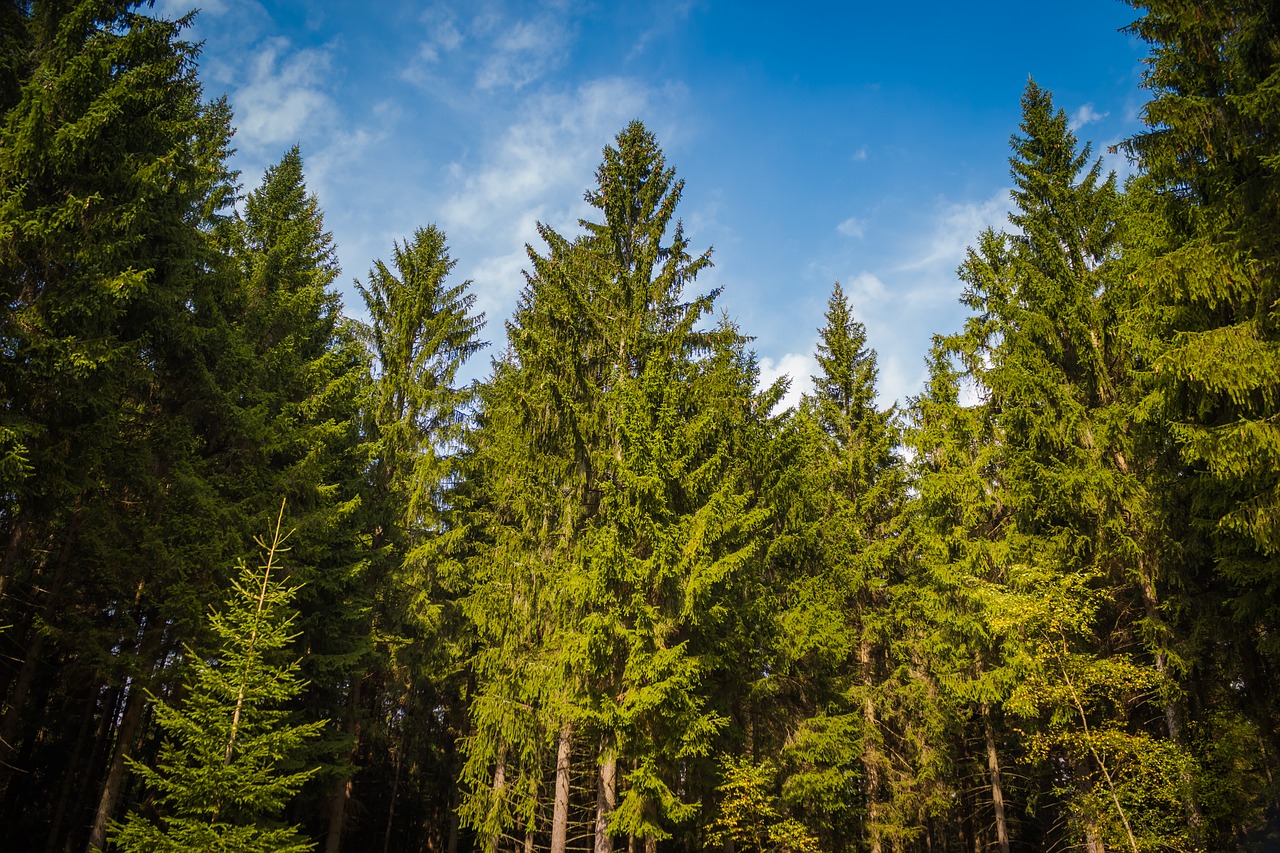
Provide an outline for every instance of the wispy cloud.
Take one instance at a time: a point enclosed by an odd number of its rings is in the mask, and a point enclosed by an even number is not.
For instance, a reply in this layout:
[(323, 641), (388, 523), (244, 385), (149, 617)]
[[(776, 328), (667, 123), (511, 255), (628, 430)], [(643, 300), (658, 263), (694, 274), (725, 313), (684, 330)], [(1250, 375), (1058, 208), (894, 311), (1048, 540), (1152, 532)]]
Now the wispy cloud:
[(454, 10), (446, 6), (438, 4), (428, 8), (421, 16), (421, 20), (428, 34), (419, 44), (417, 59), (432, 65), (441, 59), (442, 55), (458, 50), (464, 42), (464, 37), (459, 28), (457, 16)]
[(951, 273), (963, 259), (966, 248), (975, 242), (978, 235), (988, 227), (999, 229), (1006, 224), (1011, 201), (1009, 189), (1002, 189), (985, 201), (940, 204), (931, 232), (918, 249), (916, 257), (903, 264), (899, 269), (903, 271), (928, 270)]
[(1097, 122), (1107, 117), (1109, 112), (1098, 112), (1091, 103), (1085, 103), (1071, 114), (1069, 121), (1069, 129), (1074, 132), (1089, 124)]
[(294, 50), (286, 38), (273, 38), (258, 46), (257, 54), (249, 66), (247, 77), (232, 93), (237, 116), (237, 140), (241, 145), (256, 148), (286, 144), (299, 139), (307, 128), (320, 124), (333, 125), (338, 113), (333, 97), (317, 85), (317, 81), (329, 79), (332, 56), (327, 48), (310, 48)]
[(854, 238), (860, 238), (864, 236), (866, 223), (865, 220), (854, 217), (850, 217), (839, 224), (835, 230), (842, 235)]
[(559, 229), (573, 229), (588, 210), (581, 194), (589, 184), (603, 144), (629, 120), (644, 113), (652, 98), (650, 90), (628, 79), (611, 78), (588, 82), (572, 91), (540, 94), (527, 100), (519, 118), (496, 135), (497, 141), (477, 165), (458, 162), (449, 167), (453, 189), (440, 208), (441, 223), (457, 242), (471, 244), (484, 251), (467, 275), (474, 279), (481, 307), (493, 316), (506, 316), (523, 281), (518, 271), (527, 264), (523, 244), (536, 241), (535, 221), (543, 221)]
[(507, 87), (519, 90), (555, 69), (564, 61), (568, 47), (573, 40), (573, 30), (566, 19), (548, 13), (535, 18), (504, 24), (490, 43), (486, 58), (480, 63), (475, 80), (477, 88), (484, 90)]
[(851, 159), (855, 162), (862, 162), (868, 159), (868, 151), (866, 146), (864, 145), (855, 150), (851, 155)]

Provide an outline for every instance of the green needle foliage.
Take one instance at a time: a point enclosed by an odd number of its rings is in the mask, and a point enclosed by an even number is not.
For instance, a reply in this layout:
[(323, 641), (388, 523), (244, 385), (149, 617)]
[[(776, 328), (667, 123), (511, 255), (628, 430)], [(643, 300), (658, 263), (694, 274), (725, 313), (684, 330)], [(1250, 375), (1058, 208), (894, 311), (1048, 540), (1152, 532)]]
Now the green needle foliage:
[(288, 535), (281, 536), (284, 504), (271, 541), (257, 540), (263, 551), (263, 563), (256, 571), (242, 561), (222, 610), (210, 612), (209, 625), (218, 646), (205, 656), (187, 648), (187, 671), (182, 684), (185, 697), (179, 705), (157, 699), (154, 710), (164, 737), (155, 769), (134, 761), (130, 765), (154, 797), (147, 808), (133, 812), (114, 830), (114, 846), (125, 853), (194, 851), (268, 853), (304, 853), (315, 846), (292, 827), (279, 825), (278, 815), (315, 770), (298, 770), (292, 761), (306, 741), (319, 734), (325, 722), (296, 724), (284, 706), (303, 690), (298, 660), (288, 660), (296, 616), (290, 606), (297, 589), (284, 581), (278, 560)]

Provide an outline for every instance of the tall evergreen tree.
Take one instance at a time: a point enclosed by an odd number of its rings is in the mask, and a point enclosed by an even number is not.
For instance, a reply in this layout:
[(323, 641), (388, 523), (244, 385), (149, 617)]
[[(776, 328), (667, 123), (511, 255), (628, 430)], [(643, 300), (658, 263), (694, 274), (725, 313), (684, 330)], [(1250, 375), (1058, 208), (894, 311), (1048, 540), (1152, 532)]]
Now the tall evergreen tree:
[[(1277, 161), (1276, 104), (1271, 96), (1280, 72), (1279, 22), (1273, 5), (1256, 1), (1229, 3), (1133, 2), (1143, 15), (1129, 30), (1152, 46), (1143, 84), (1154, 96), (1143, 114), (1148, 128), (1126, 144), (1143, 170), (1135, 189), (1144, 217), (1131, 242), (1142, 292), (1144, 358), (1151, 410), (1165, 417), (1182, 458), (1188, 552), (1207, 556), (1194, 574), (1196, 634), (1218, 638), (1190, 657), (1196, 701), (1221, 710), (1232, 723), (1218, 726), (1205, 719), (1208, 743), (1234, 742), (1235, 763), (1256, 780), (1256, 738), (1264, 742), (1262, 764), (1275, 764), (1280, 746), (1280, 693), (1275, 688), (1280, 657), (1275, 640), (1280, 611), (1280, 375), (1280, 277), (1277, 273)], [(1261, 807), (1280, 808), (1280, 788), (1255, 781), (1222, 784), (1219, 791), (1255, 790), (1257, 798), (1220, 800), (1213, 810), (1230, 821), (1248, 825)]]
[[(468, 748), (466, 819), (489, 839), (518, 823), (521, 833), (548, 830), (553, 850), (565, 840), (576, 754), (598, 769), (594, 808), (596, 849), (610, 849), (610, 835), (630, 835), (651, 849), (697, 811), (680, 793), (692, 761), (707, 753), (724, 717), (708, 705), (706, 648), (700, 622), (719, 610), (716, 599), (755, 550), (762, 516), (742, 487), (722, 412), (740, 424), (743, 412), (767, 412), (754, 397), (755, 364), (742, 350), (743, 339), (731, 326), (704, 333), (695, 326), (709, 310), (714, 294), (687, 300), (683, 291), (709, 262), (707, 254), (694, 258), (674, 213), (682, 190), (649, 131), (634, 122), (607, 149), (588, 202), (603, 214), (603, 222), (582, 222), (586, 235), (571, 241), (542, 226), (546, 255), (529, 250), (533, 269), (509, 333), (510, 346), (486, 392), (479, 458), (491, 507), (489, 549), (468, 606), (480, 632), (479, 685)], [(550, 819), (540, 824), (538, 804), (553, 787)]]
[(238, 267), (239, 281), (227, 308), (235, 322), (235, 336), (219, 364), (231, 416), (216, 462), (225, 499), (237, 506), (233, 519), (244, 536), (246, 525), (265, 514), (263, 495), (282, 494), (289, 500), (295, 528), (292, 555), (301, 588), (298, 598), (302, 642), (308, 650), (302, 667), (308, 686), (302, 698), (314, 716), (334, 721), (326, 736), (313, 746), (324, 765), (317, 781), (328, 786), (329, 838), (340, 837), (351, 772), (357, 711), (352, 694), (374, 651), (366, 617), (373, 604), (366, 583), (366, 556), (360, 543), (362, 497), (368, 455), (359, 418), (370, 383), (368, 357), (354, 324), (342, 317), (340, 298), (332, 285), (339, 273), (332, 237), (326, 230), (317, 198), (307, 190), (301, 155), (295, 146), (265, 173), (261, 185), (246, 197), (243, 215), (230, 227), (228, 251)]
[(441, 231), (430, 225), (394, 248), (390, 265), (378, 260), (364, 283), (356, 282), (370, 316), (368, 343), (377, 371), (365, 422), (373, 457), (368, 508), (371, 532), (371, 582), (377, 590), (372, 619), (380, 650), (377, 708), (387, 726), (367, 725), (365, 732), (385, 730), (386, 740), (366, 750), (372, 757), (381, 751), (392, 766), (381, 765), (382, 777), (390, 777), (383, 842), (390, 840), (398, 805), (423, 812), (416, 834), (440, 833), (436, 843), (456, 850), (457, 834), (453, 787), (460, 769), (455, 742), (465, 731), (467, 628), (457, 602), (467, 592), (466, 578), (458, 570), (470, 544), (454, 492), (462, 485), (461, 456), (469, 423), (472, 387), (458, 387), (458, 369), (484, 345), (476, 338), (485, 319), (474, 312), (470, 281), (452, 282), (447, 279), (455, 265)]
[[(1085, 844), (1185, 843), (1185, 825), (1196, 822), (1196, 805), (1181, 771), (1188, 761), (1168, 709), (1176, 691), (1160, 614), (1166, 583), (1166, 549), (1144, 471), (1131, 464), (1134, 438), (1124, 425), (1134, 418), (1124, 349), (1112, 333), (1114, 311), (1126, 292), (1115, 283), (1116, 219), (1120, 209), (1114, 177), (1102, 179), (1101, 168), (1075, 140), (1065, 115), (1033, 81), (1023, 95), (1023, 134), (1014, 137), (1012, 234), (985, 232), (961, 270), (972, 315), (955, 347), (988, 406), (1000, 455), (995, 473), (1005, 565), (997, 565), (987, 597), (989, 629), (1016, 630), (1001, 637), (1001, 666), (1016, 666), (1015, 689), (1005, 697), (1004, 710), (1040, 721), (1024, 744), (1044, 786), (1057, 786), (1068, 831)], [(1143, 701), (1155, 703), (1154, 717), (1167, 723), (1155, 731), (1132, 709)], [(1071, 767), (1069, 786), (1056, 781), (1051, 756)]]
[[(4, 635), (0, 776), (23, 779), (4, 799), (6, 833), (14, 844), (84, 843), (83, 829), (97, 845), (123, 785), (125, 758), (135, 747), (143, 720), (142, 690), (178, 637), (195, 629), (202, 589), (222, 558), (210, 485), (191, 458), (205, 425), (190, 415), (214, 394), (206, 367), (221, 323), (209, 272), (220, 265), (205, 232), (219, 220), (232, 188), (224, 162), (229, 134), (226, 105), (205, 103), (195, 73), (196, 46), (181, 40), (186, 21), (165, 22), (134, 11), (132, 3), (7, 4), (1, 14), (4, 47), (0, 155), (0, 458), (6, 459), (0, 494), (0, 622), (14, 626)], [(75, 802), (99, 804), (89, 828), (69, 816)], [(92, 756), (111, 742), (104, 762)], [(77, 741), (74, 731), (99, 732)]]
[(895, 454), (896, 437), (892, 409), (881, 411), (876, 405), (877, 356), (867, 345), (865, 326), (855, 320), (845, 294), (837, 282), (829, 299), (816, 356), (821, 373), (813, 377), (814, 391), (804, 399), (798, 416), (799, 480), (779, 501), (790, 507), (788, 523), (772, 547), (772, 559), (790, 564), (782, 599), (779, 675), (797, 685), (788, 701), (796, 714), (786, 738), (784, 796), (807, 814), (826, 850), (846, 849), (861, 835), (874, 851), (885, 847), (894, 820), (889, 815), (891, 750), (881, 736), (889, 728), (882, 712), (881, 689), (887, 673), (885, 616), (896, 548), (891, 531), (903, 497), (901, 469)]

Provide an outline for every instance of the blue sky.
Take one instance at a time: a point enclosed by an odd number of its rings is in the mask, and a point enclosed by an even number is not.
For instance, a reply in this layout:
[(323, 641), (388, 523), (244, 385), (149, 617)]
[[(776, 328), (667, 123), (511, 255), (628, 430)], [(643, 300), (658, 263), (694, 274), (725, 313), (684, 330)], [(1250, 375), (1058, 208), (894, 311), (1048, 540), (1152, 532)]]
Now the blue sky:
[[(1020, 2), (807, 3), (784, 13), (781, 4), (724, 0), (669, 2), (451, 2), (439, 3), (206, 0), (190, 34), (204, 43), (200, 72), (208, 96), (227, 94), (236, 114), (236, 160), (246, 191), (296, 141), (338, 247), (346, 310), (362, 315), (352, 283), (416, 228), (434, 222), (446, 231), (460, 277), (472, 279), (493, 351), (500, 351), (537, 221), (572, 232), (604, 144), (633, 117), (646, 122), (687, 184), (680, 212), (695, 250), (713, 246), (715, 267), (698, 281), (699, 288), (723, 287), (719, 304), (754, 340), (765, 377), (794, 375), (792, 398), (808, 387), (817, 332), (833, 281), (841, 280), (879, 355), (883, 403), (919, 392), (930, 335), (956, 329), (962, 317), (955, 268), (983, 226), (1004, 224), (1008, 203), (1008, 139), (1017, 128), (1020, 95), (1029, 76), (1048, 89), (1110, 166), (1124, 173), (1128, 164), (1105, 149), (1140, 129), (1142, 43), (1117, 31), (1136, 14), (1120, 0)], [(156, 9), (169, 17), (186, 12), (187, 3), (159, 0)]]

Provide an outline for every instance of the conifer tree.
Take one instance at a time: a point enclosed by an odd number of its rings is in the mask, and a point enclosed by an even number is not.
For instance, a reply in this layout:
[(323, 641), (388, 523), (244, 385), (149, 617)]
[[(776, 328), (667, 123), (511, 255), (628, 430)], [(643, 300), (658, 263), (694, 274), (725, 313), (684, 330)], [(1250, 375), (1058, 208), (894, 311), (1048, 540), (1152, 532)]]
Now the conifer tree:
[[(1118, 199), (1113, 177), (1102, 180), (1100, 163), (1089, 164), (1089, 146), (1079, 148), (1063, 114), (1033, 81), (1024, 93), (1022, 134), (1013, 137), (1014, 233), (985, 232), (960, 269), (973, 315), (953, 345), (984, 399), (998, 452), (993, 474), (1001, 560), (982, 572), (986, 629), (997, 631), (999, 656), (969, 674), (975, 685), (1012, 666), (996, 683), (1020, 685), (1004, 696), (1003, 709), (1041, 721), (1024, 745), (1039, 763), (1054, 755), (1071, 767), (1072, 784), (1062, 789), (1063, 818), (1077, 839), (1086, 844), (1182, 843), (1181, 823), (1196, 824), (1196, 805), (1184, 789), (1185, 756), (1170, 707), (1176, 694), (1160, 612), (1169, 566), (1147, 474), (1134, 460), (1133, 436), (1122, 427), (1132, 416), (1125, 353), (1109, 317), (1126, 293), (1114, 280)], [(1130, 720), (1129, 707), (1143, 700), (1155, 702), (1165, 730), (1151, 731)], [(985, 726), (994, 711), (991, 692), (975, 690)], [(997, 814), (1002, 800), (995, 784), (998, 754), (988, 767)], [(1049, 765), (1040, 764), (1043, 786), (1054, 776)], [(1007, 827), (999, 827), (1001, 847), (1008, 843)], [(1100, 621), (1115, 626), (1105, 634), (1096, 627)], [(1041, 685), (1029, 700), (1026, 685)]]
[(466, 819), (489, 839), (518, 823), (523, 831), (538, 831), (538, 803), (548, 792), (541, 780), (555, 778), (550, 830), (553, 848), (567, 835), (564, 779), (577, 746), (600, 771), (594, 830), (597, 849), (608, 849), (610, 835), (629, 834), (651, 849), (697, 811), (678, 791), (677, 782), (697, 758), (707, 754), (724, 718), (709, 706), (700, 621), (758, 545), (754, 532), (763, 519), (737, 473), (726, 417), (761, 411), (754, 390), (754, 366), (736, 329), (697, 330), (715, 294), (687, 300), (683, 292), (710, 258), (691, 256), (675, 211), (682, 189), (650, 133), (634, 122), (607, 149), (588, 200), (604, 221), (583, 221), (585, 235), (572, 241), (542, 226), (546, 255), (529, 250), (533, 268), (509, 332), (510, 352), (498, 363), (486, 393), (479, 457), (489, 507), (489, 547), (468, 605), (484, 650), (475, 661), (480, 682), (468, 745)]
[(205, 652), (185, 649), (187, 672), (180, 706), (158, 699), (154, 709), (164, 737), (155, 769), (131, 761), (133, 770), (153, 794), (155, 800), (113, 828), (113, 845), (126, 853), (149, 851), (260, 851), (264, 853), (303, 853), (315, 847), (292, 827), (278, 825), (278, 814), (316, 768), (299, 769), (294, 765), (303, 742), (318, 735), (324, 722), (296, 724), (284, 706), (302, 690), (299, 661), (288, 661), (296, 617), (290, 606), (297, 589), (285, 581), (280, 563), (289, 534), (282, 535), (283, 505), (272, 538), (258, 540), (264, 562), (255, 570), (242, 561), (222, 610), (210, 612), (209, 625), (218, 647)]
[[(201, 592), (224, 556), (212, 486), (192, 454), (206, 439), (208, 402), (216, 396), (207, 367), (223, 327), (210, 274), (221, 265), (207, 234), (223, 217), (232, 182), (224, 163), (229, 133), (226, 104), (205, 102), (195, 75), (196, 46), (181, 39), (188, 21), (166, 22), (134, 10), (132, 2), (8, 3), (1, 14), (4, 46), (0, 134), (0, 452), (4, 481), (0, 488), (0, 623), (12, 625), (3, 665), (4, 702), (0, 733), (0, 781), (23, 779), (4, 801), (7, 840), (21, 846), (83, 844), (85, 831), (97, 845), (119, 798), (126, 764), (144, 723), (142, 695), (164, 657), (200, 619)], [(81, 720), (102, 721), (84, 747), (72, 747)], [(74, 801), (90, 802), (91, 828), (70, 816)]]
[(367, 618), (372, 602), (365, 576), (366, 556), (360, 543), (362, 498), (368, 454), (359, 419), (370, 383), (368, 357), (354, 324), (342, 317), (340, 299), (332, 284), (339, 273), (333, 244), (316, 197), (307, 190), (301, 154), (295, 146), (264, 174), (261, 184), (245, 198), (244, 213), (227, 229), (228, 251), (240, 274), (225, 307), (235, 321), (235, 331), (217, 366), (230, 413), (215, 464), (225, 499), (235, 507), (240, 530), (263, 513), (262, 494), (284, 494), (293, 508), (296, 530), (291, 548), (296, 575), (303, 584), (298, 597), (299, 627), (308, 653), (303, 664), (307, 686), (303, 699), (315, 717), (328, 717), (334, 723), (312, 748), (323, 763), (317, 784), (328, 784), (330, 839), (340, 835), (347, 798), (358, 712), (352, 686), (369, 665), (373, 649)]
[[(1140, 339), (1149, 410), (1166, 419), (1184, 465), (1177, 482), (1188, 552), (1207, 555), (1187, 580), (1198, 595), (1186, 635), (1216, 637), (1186, 656), (1197, 703), (1220, 710), (1217, 721), (1201, 720), (1215, 752), (1232, 741), (1237, 766), (1256, 774), (1254, 736), (1266, 743), (1262, 764), (1274, 764), (1280, 751), (1277, 680), (1280, 658), (1273, 640), (1280, 620), (1280, 390), (1280, 288), (1277, 273), (1277, 107), (1272, 94), (1280, 67), (1279, 22), (1270, 3), (1133, 2), (1143, 16), (1128, 29), (1152, 47), (1142, 85), (1153, 94), (1143, 116), (1148, 128), (1125, 145), (1143, 169), (1134, 191), (1142, 218), (1128, 245), (1142, 289)], [(1256, 815), (1263, 804), (1280, 804), (1275, 784), (1224, 782), (1216, 790), (1255, 791), (1259, 797), (1217, 799), (1211, 807), (1218, 817)], [(1236, 733), (1253, 730), (1242, 742)]]
[(876, 355), (868, 348), (865, 327), (854, 318), (845, 294), (837, 282), (829, 299), (816, 355), (822, 373), (813, 377), (814, 391), (804, 399), (797, 418), (798, 482), (778, 500), (788, 506), (789, 522), (772, 547), (771, 559), (790, 564), (782, 594), (780, 674), (797, 685), (790, 699), (798, 718), (790, 722), (784, 759), (788, 774), (783, 794), (806, 815), (827, 849), (843, 849), (861, 834), (873, 850), (883, 847), (891, 820), (886, 807), (891, 795), (888, 763), (891, 749), (883, 741), (881, 687), (887, 672), (885, 617), (895, 552), (891, 531), (903, 497), (892, 408), (882, 411), (876, 407)]
[(368, 750), (372, 755), (384, 750), (394, 768), (380, 768), (392, 780), (387, 796), (386, 838), (390, 837), (401, 785), (428, 809), (421, 832), (457, 833), (448, 814), (459, 767), (454, 741), (464, 733), (467, 629), (457, 602), (468, 588), (459, 567), (471, 546), (454, 494), (464, 476), (460, 463), (469, 422), (472, 387), (457, 387), (458, 369), (484, 344), (476, 339), (484, 314), (474, 314), (469, 281), (451, 282), (447, 279), (454, 266), (442, 231), (430, 225), (394, 248), (390, 264), (377, 260), (364, 283), (356, 282), (370, 316), (368, 343), (377, 373), (364, 423), (373, 459), (368, 511), (371, 533), (371, 582), (376, 588), (372, 628), (380, 639), (380, 671), (366, 679), (385, 683), (374, 700), (389, 723), (385, 742)]

